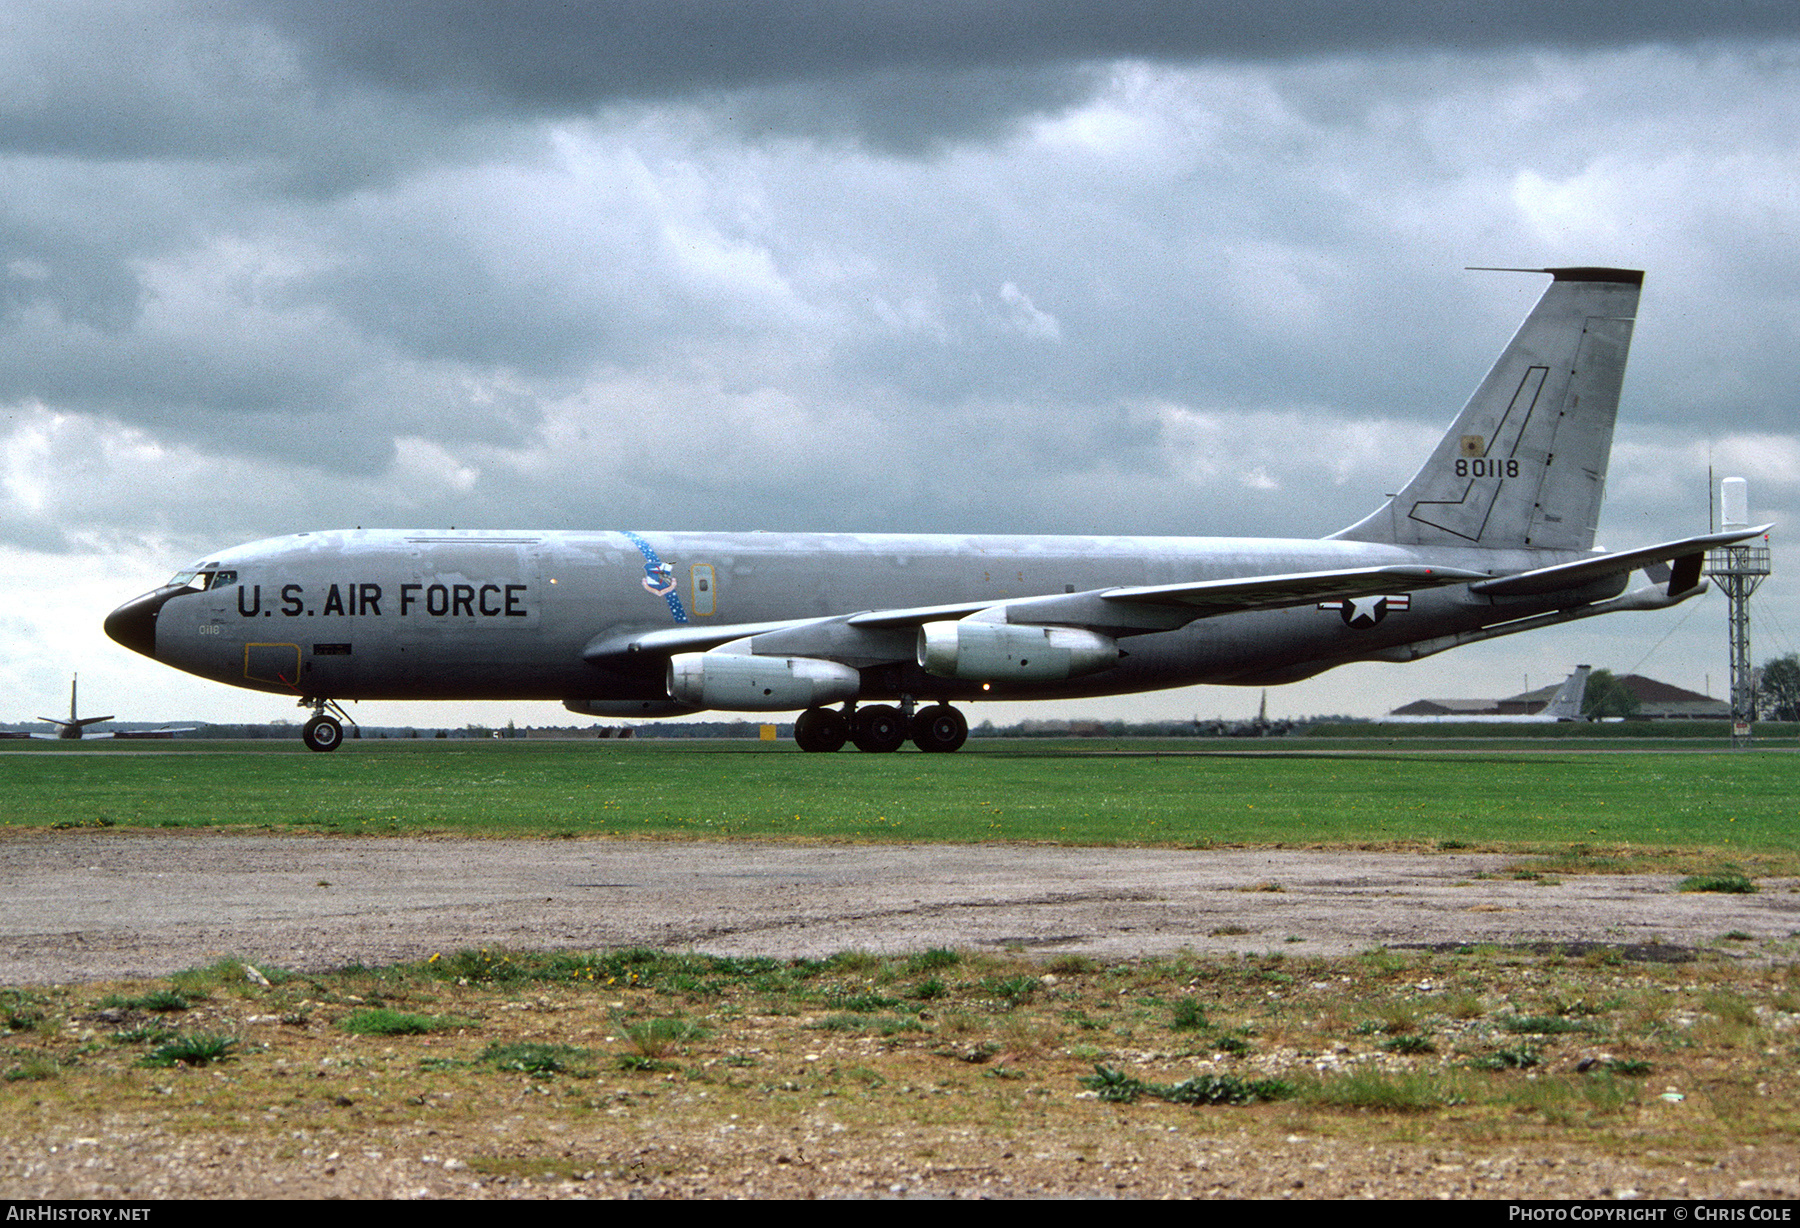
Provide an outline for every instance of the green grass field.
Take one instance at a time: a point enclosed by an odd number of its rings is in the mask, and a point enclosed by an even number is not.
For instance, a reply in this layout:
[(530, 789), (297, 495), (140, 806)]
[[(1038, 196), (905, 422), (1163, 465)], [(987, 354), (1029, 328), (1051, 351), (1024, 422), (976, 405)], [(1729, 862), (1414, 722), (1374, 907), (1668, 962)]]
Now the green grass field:
[[(1571, 956), (1475, 947), (1316, 959), (1292, 953), (1099, 959), (972, 950), (785, 960), (677, 952), (447, 951), (391, 967), (300, 974), (264, 964), (257, 984), (233, 958), (154, 982), (0, 988), (0, 1151), (44, 1157), (46, 1140), (101, 1139), (93, 1154), (123, 1156), (108, 1197), (356, 1194), (386, 1156), (411, 1156), (404, 1193), (807, 1194), (818, 1165), (785, 1158), (830, 1113), (830, 1149), (889, 1190), (923, 1172), (984, 1173), (1052, 1194), (1172, 1192), (1295, 1193), (1255, 1182), (1276, 1156), (1311, 1196), (1417, 1193), (1422, 1174), (1467, 1170), (1466, 1196), (1614, 1196), (1616, 1171), (1647, 1197), (1792, 1195), (1800, 977), (1790, 942), (1729, 933), (1671, 963), (1632, 963), (1624, 946)], [(1507, 850), (1526, 863), (1503, 871), (1554, 883), (1562, 871), (1738, 869), (1757, 876), (1800, 874), (1792, 753), (1393, 746), (1083, 740), (979, 742), (960, 755), (802, 755), (788, 743), (369, 741), (317, 756), (292, 743), (0, 744), (0, 833), (111, 826), (404, 834), (1357, 846)], [(91, 1174), (72, 1160), (55, 1183), (36, 1168), (14, 1196), (89, 1197)], [(1329, 1140), (1343, 1164), (1292, 1160), (1295, 1139)], [(171, 1177), (163, 1150), (206, 1156)], [(1237, 1140), (1242, 1162), (1210, 1154), (1208, 1139)], [(56, 835), (78, 849), (89, 830)]]
[(1764, 873), (1800, 865), (1800, 762), (1792, 754), (1621, 750), (1598, 753), (1494, 747), (1457, 753), (1401, 747), (1349, 754), (1293, 742), (1221, 746), (1195, 754), (1195, 742), (1090, 741), (973, 743), (962, 755), (804, 755), (787, 745), (746, 742), (362, 742), (333, 755), (312, 755), (289, 743), (173, 743), (153, 749), (99, 744), (33, 753), (0, 748), (0, 827), (209, 827), (338, 833), (515, 836), (594, 835), (969, 842), (991, 840), (1186, 846), (1217, 844), (1472, 847), (1658, 859), (1673, 851), (1760, 862)]

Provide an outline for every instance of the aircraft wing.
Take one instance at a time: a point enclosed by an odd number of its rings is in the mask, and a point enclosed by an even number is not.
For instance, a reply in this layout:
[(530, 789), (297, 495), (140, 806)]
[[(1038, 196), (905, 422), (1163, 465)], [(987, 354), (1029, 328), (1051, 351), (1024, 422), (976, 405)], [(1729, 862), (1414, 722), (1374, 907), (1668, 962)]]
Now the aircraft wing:
[(647, 654), (664, 656), (690, 652), (702, 652), (744, 637), (805, 626), (812, 623), (838, 621), (834, 619), (802, 619), (764, 622), (697, 626), (691, 625), (603, 634), (588, 643), (582, 654), (584, 661), (603, 664), (607, 659)]
[(1448, 568), (1419, 566), (1390, 566), (1370, 568), (1313, 572), (1105, 590), (1101, 599), (1112, 602), (1182, 606), (1199, 611), (1194, 617), (1309, 604), (1322, 600), (1379, 595), (1472, 582), (1486, 578), (1483, 573)]
[(1233, 613), (1307, 605), (1322, 601), (1408, 592), (1426, 588), (1463, 584), (1488, 578), (1487, 573), (1420, 565), (1389, 566), (1254, 576), (1161, 585), (1123, 587), (1010, 601), (979, 614), (980, 620), (1039, 625), (1081, 627), (1117, 636), (1180, 628), (1199, 619)]
[(1693, 588), (1699, 582), (1707, 548), (1742, 542), (1766, 533), (1774, 526), (1766, 525), (1755, 528), (1703, 535), (1630, 551), (1607, 554), (1472, 584), (1472, 591), (1483, 596), (1508, 596), (1533, 595), (1578, 588), (1593, 581), (1635, 570), (1648, 564), (1673, 563), (1668, 591), (1672, 596)]
[(1233, 578), (1162, 585), (1122, 587), (994, 602), (971, 602), (867, 612), (849, 616), (847, 624), (865, 630), (914, 628), (926, 623), (976, 617), (986, 621), (1150, 631), (1177, 627), (1206, 616), (1309, 604), (1322, 600), (1402, 592), (1486, 579), (1486, 573), (1422, 566), (1391, 566)]
[(198, 727), (175, 727), (153, 730), (131, 731), (109, 731), (80, 734), (79, 738), (70, 738), (60, 734), (29, 733), (11, 734), (0, 733), (0, 737), (15, 737), (54, 741), (145, 740), (170, 738), (179, 733), (192, 732)]
[(847, 621), (850, 626), (867, 629), (915, 628), (929, 622), (961, 619), (995, 607), (998, 603), (986, 601), (968, 602), (864, 612), (850, 616)]
[(603, 663), (608, 659), (642, 654), (661, 655), (706, 651), (737, 640), (780, 632), (804, 632), (806, 628), (848, 627), (869, 631), (916, 628), (926, 622), (961, 618), (993, 607), (993, 602), (981, 601), (857, 613), (817, 618), (700, 626), (690, 625), (608, 634), (591, 641), (584, 650), (583, 659), (593, 663)]
[(1402, 565), (1247, 577), (1152, 586), (1123, 587), (1000, 601), (978, 601), (866, 611), (846, 615), (772, 622), (662, 628), (603, 634), (586, 646), (582, 658), (594, 664), (707, 651), (738, 641), (750, 641), (749, 650), (759, 655), (814, 655), (863, 665), (908, 658), (913, 654), (917, 629), (925, 624), (974, 618), (984, 622), (1080, 627), (1121, 635), (1173, 629), (1203, 617), (1308, 604), (1323, 600), (1405, 592), (1487, 579), (1487, 573), (1437, 567)]
[[(1004, 621), (1019, 623), (1059, 623), (1063, 625), (1085, 625), (1088, 620), (1076, 617), (1066, 622), (1055, 613), (1073, 613), (1093, 601), (1168, 608), (1178, 619), (1174, 626), (1213, 615), (1309, 604), (1321, 600), (1402, 592), (1487, 579), (1486, 573), (1422, 566), (1390, 566), (1382, 567), (1309, 572), (1106, 589), (997, 602), (972, 602), (863, 613), (849, 617), (849, 625), (866, 628), (916, 627), (928, 622), (954, 620), (1004, 609)], [(1100, 619), (1109, 626), (1114, 620)]]

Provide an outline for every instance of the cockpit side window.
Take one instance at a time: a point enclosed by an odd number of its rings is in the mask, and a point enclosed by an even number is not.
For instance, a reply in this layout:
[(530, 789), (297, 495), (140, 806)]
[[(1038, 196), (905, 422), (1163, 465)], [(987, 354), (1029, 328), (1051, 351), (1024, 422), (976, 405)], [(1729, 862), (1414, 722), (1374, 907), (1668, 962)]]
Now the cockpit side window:
[(233, 570), (220, 570), (217, 564), (205, 564), (179, 572), (170, 579), (166, 587), (189, 588), (202, 591), (212, 588), (236, 583), (237, 573)]

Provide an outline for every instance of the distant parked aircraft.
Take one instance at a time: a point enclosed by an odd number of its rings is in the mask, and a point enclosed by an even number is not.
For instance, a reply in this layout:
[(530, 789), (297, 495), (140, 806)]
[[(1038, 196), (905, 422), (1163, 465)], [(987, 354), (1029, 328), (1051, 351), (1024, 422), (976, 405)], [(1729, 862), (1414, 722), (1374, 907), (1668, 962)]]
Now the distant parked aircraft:
[(1539, 723), (1579, 721), (1583, 719), (1582, 708), (1591, 666), (1578, 665), (1543, 708), (1537, 712), (1496, 714), (1492, 710), (1471, 712), (1457, 711), (1452, 707), (1472, 707), (1485, 701), (1426, 700), (1407, 707), (1443, 706), (1444, 710), (1433, 713), (1407, 712), (1402, 708), (1402, 714), (1391, 715), (1389, 719), (1405, 722), (1420, 721), (1467, 723)]
[(1567, 722), (1582, 720), (1582, 706), (1591, 666), (1583, 664), (1577, 666), (1552, 699), (1540, 713), (1523, 718), (1528, 720)]
[(37, 718), (58, 728), (54, 734), (37, 734), (21, 732), (7, 732), (0, 736), (17, 739), (29, 737), (44, 740), (114, 739), (119, 740), (142, 739), (167, 739), (177, 733), (191, 732), (194, 727), (171, 727), (142, 731), (113, 731), (89, 734), (86, 730), (88, 726), (116, 719), (111, 715), (83, 718), (77, 716), (77, 697), (78, 675), (72, 675), (69, 717), (65, 719), (41, 717)]
[(1207, 722), (1196, 721), (1196, 731), (1200, 736), (1247, 737), (1285, 736), (1293, 730), (1293, 722), (1288, 720), (1270, 721), (1267, 716), (1267, 689), (1262, 692), (1258, 715), (1253, 719), (1245, 721), (1228, 721), (1221, 718)]

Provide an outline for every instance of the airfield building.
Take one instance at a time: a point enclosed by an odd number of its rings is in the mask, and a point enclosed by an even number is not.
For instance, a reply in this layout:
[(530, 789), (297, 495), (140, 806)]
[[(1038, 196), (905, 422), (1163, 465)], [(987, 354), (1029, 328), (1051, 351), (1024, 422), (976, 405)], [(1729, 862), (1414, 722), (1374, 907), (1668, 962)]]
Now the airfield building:
[[(1663, 719), (1684, 720), (1707, 719), (1729, 720), (1732, 708), (1728, 702), (1635, 674), (1621, 676), (1618, 681), (1639, 701), (1635, 719)], [(1530, 716), (1542, 712), (1560, 687), (1559, 683), (1501, 699), (1420, 699), (1393, 710), (1389, 715), (1411, 717), (1435, 717), (1448, 720), (1489, 716)]]

